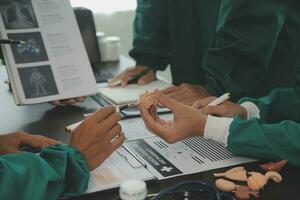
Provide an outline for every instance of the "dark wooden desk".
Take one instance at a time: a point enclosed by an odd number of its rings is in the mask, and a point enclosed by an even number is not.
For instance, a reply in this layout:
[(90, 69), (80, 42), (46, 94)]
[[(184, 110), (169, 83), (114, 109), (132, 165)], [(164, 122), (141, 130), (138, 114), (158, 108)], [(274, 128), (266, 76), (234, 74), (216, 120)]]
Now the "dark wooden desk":
[[(16, 106), (6, 84), (3, 83), (6, 77), (4, 68), (0, 66), (0, 109), (1, 113), (0, 118), (0, 134), (22, 130), (36, 134), (40, 134), (66, 142), (69, 140), (69, 135), (64, 132), (64, 126), (82, 119), (82, 114), (92, 112), (100, 106), (91, 98), (87, 98), (86, 101), (75, 106), (61, 106), (57, 107), (47, 104), (42, 104), (20, 107)], [(295, 200), (300, 199), (300, 169), (292, 166), (287, 166), (282, 172), (284, 178), (283, 182), (279, 184), (269, 183), (262, 192), (259, 199), (268, 200), (280, 200), (284, 199), (291, 200)], [(214, 183), (214, 179), (212, 175), (215, 172), (223, 171), (226, 169), (219, 169), (217, 170), (209, 171), (192, 175), (176, 178), (154, 183), (148, 184), (149, 193), (155, 193), (173, 184), (186, 180), (204, 180), (212, 184)], [(108, 191), (85, 195), (71, 199), (78, 200), (112, 200), (119, 195), (117, 189)], [(259, 170), (257, 163), (252, 163), (251, 164), (243, 165), (249, 170)], [(120, 70), (111, 68), (116, 72)]]

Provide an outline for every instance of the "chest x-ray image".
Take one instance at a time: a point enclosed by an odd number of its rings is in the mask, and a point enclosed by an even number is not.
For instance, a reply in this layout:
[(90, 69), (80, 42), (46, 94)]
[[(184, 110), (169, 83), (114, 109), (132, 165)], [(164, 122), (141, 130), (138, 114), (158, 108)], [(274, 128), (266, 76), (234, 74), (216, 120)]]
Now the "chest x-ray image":
[(18, 68), (19, 75), (21, 80), (25, 95), (27, 99), (34, 98), (49, 96), (58, 94), (58, 90), (50, 65), (46, 65), (44, 66), (30, 67)]
[(38, 28), (38, 24), (37, 21), (32, 5), (31, 0), (0, 0), (0, 9), (3, 21), (6, 29), (21, 29)]

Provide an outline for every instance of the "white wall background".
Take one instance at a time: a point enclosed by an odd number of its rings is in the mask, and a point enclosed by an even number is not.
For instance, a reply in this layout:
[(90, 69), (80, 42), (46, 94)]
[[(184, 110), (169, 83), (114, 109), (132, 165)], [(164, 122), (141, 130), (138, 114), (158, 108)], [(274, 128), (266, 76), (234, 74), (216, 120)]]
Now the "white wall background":
[[(72, 7), (84, 7), (89, 9), (93, 11), (95, 18), (96, 27), (97, 31), (103, 32), (108, 36), (119, 36), (121, 40), (122, 48), (122, 54), (127, 55), (132, 46), (132, 38), (133, 22), (135, 13), (136, 5), (136, 0), (71, 0)], [(168, 81), (171, 81), (171, 77), (169, 68), (163, 72), (159, 72), (159, 76)]]

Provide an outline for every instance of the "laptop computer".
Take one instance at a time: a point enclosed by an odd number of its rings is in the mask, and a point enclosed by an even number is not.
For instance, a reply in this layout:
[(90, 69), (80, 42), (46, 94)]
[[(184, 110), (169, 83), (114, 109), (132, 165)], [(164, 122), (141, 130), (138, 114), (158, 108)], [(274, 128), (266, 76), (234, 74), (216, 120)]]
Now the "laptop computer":
[(107, 70), (108, 66), (116, 65), (120, 64), (118, 62), (114, 62), (110, 63), (105, 62), (105, 63), (101, 62), (101, 54), (98, 43), (96, 32), (95, 24), (93, 14), (91, 10), (84, 8), (74, 8), (75, 15), (77, 20), (78, 24), (83, 40), (93, 71), (97, 82), (105, 82), (109, 79), (113, 77), (113, 75)]

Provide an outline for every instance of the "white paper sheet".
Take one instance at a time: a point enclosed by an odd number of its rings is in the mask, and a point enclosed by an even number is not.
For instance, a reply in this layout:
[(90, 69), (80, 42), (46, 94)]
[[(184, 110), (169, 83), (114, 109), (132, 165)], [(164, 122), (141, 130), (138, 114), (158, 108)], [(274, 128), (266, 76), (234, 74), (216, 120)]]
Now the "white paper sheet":
[(157, 80), (143, 86), (139, 86), (135, 84), (131, 85), (129, 85), (126, 87), (105, 88), (99, 88), (98, 91), (101, 95), (105, 97), (111, 101), (116, 105), (120, 105), (137, 102), (139, 98), (139, 95), (147, 91), (153, 91), (156, 89), (164, 89), (170, 87), (171, 85), (161, 80)]
[[(154, 136), (154, 134), (147, 130), (143, 121), (142, 118), (131, 118), (133, 119), (128, 119), (122, 120), (119, 122), (121, 126), (127, 140), (134, 140), (152, 137)], [(169, 120), (173, 119), (173, 114), (164, 114), (159, 116), (165, 120)]]
[(135, 159), (127, 152), (121, 147), (117, 152), (113, 153), (111, 157), (106, 160), (103, 164), (91, 172), (91, 176), (88, 188), (86, 193), (90, 193), (118, 187), (122, 181), (129, 179), (137, 179), (146, 181), (155, 179), (155, 176), (146, 169)]

